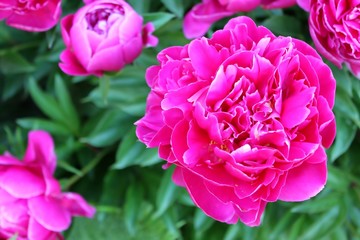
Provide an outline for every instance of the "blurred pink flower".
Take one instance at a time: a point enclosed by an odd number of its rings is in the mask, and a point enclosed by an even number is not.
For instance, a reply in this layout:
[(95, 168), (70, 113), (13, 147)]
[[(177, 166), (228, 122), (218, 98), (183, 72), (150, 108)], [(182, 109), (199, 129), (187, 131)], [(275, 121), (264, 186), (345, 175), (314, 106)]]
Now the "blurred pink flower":
[(61, 0), (0, 0), (0, 20), (6, 20), (6, 24), (12, 27), (27, 31), (34, 32), (46, 31), (55, 26), (59, 20), (61, 13)]
[(184, 33), (187, 38), (194, 38), (203, 36), (208, 30), (212, 24), (221, 19), (232, 15), (238, 12), (249, 12), (253, 10), (259, 6), (261, 6), (267, 9), (280, 8), (284, 8), (292, 6), (296, 4), (296, 0), (202, 0), (202, 2), (194, 6), (185, 16), (183, 25)]
[(228, 223), (235, 223), (239, 220), (250, 226), (259, 225), (261, 216), (267, 203), (278, 200), (291, 201), (301, 201), (309, 199), (321, 191), (325, 184), (327, 176), (327, 158), (324, 148), (331, 145), (335, 136), (335, 123), (332, 111), (336, 84), (330, 69), (311, 46), (304, 42), (290, 37), (275, 37), (266, 27), (258, 26), (248, 17), (238, 17), (229, 21), (223, 30), (216, 31), (210, 39), (204, 38), (194, 40), (183, 47), (170, 47), (159, 53), (158, 58), (160, 65), (151, 67), (147, 70), (146, 79), (151, 91), (148, 96), (145, 116), (136, 123), (137, 127), (136, 132), (139, 139), (149, 147), (159, 147), (159, 156), (168, 162), (166, 167), (176, 164), (173, 179), (177, 184), (186, 188), (194, 202), (208, 215), (217, 220)]
[(72, 216), (81, 216), (92, 217), (96, 210), (91, 206), (79, 195), (75, 193), (62, 193), (59, 184), (53, 176), (56, 165), (56, 158), (52, 138), (46, 132), (40, 131), (33, 131), (29, 133), (29, 143), (23, 161), (19, 160), (7, 153), (0, 157), (0, 239), (7, 239), (17, 233), (19, 240), (49, 240), (62, 239), (60, 232), (66, 230), (70, 225)]
[(356, 77), (360, 79), (360, 41), (359, 37), (360, 31), (360, 1), (348, 1), (322, 0), (312, 0), (309, 9), (310, 10), (309, 23), (311, 36), (318, 51), (325, 57), (338, 67), (341, 68), (343, 62), (345, 63)]
[(155, 37), (150, 34), (154, 31), (154, 27), (150, 22), (143, 26), (143, 19), (129, 4), (122, 0), (100, 0), (96, 1), (86, 1), (88, 4), (81, 8), (74, 14), (64, 17), (61, 22), (61, 31), (66, 48), (60, 56), (61, 63), (59, 65), (64, 72), (70, 75), (102, 75), (104, 71), (120, 71), (125, 65), (134, 61), (140, 54), (144, 46), (156, 46), (158, 41)]

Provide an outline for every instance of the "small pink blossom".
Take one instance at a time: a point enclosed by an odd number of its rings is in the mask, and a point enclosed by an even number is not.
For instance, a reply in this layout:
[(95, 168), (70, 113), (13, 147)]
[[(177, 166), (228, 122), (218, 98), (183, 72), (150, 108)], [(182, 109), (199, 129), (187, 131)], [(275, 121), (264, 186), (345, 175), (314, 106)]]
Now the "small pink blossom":
[(62, 239), (61, 232), (67, 229), (70, 225), (72, 216), (79, 216), (92, 217), (96, 210), (86, 202), (79, 194), (73, 193), (62, 193), (58, 182), (53, 176), (56, 165), (56, 158), (52, 138), (46, 132), (40, 131), (33, 131), (29, 133), (29, 143), (23, 161), (19, 160), (7, 153), (0, 157), (0, 239), (7, 239), (17, 233), (19, 240), (51, 240)]
[(157, 45), (158, 39), (151, 35), (154, 30), (154, 26), (150, 23), (143, 25), (143, 19), (129, 4), (122, 0), (102, 0), (92, 1), (88, 0), (86, 5), (81, 8), (74, 14), (69, 15), (63, 18), (61, 22), (61, 30), (66, 49), (60, 54), (60, 68), (66, 73), (70, 75), (102, 75), (104, 71), (119, 71), (127, 64), (131, 63), (138, 57), (145, 46), (153, 46)]
[(360, 79), (360, 38), (359, 40), (360, 28), (359, 22), (360, 20), (360, 2), (351, 0), (350, 1), (326, 0), (312, 0), (308, 6), (310, 13), (309, 20), (310, 34), (318, 51), (325, 57), (338, 67), (341, 68), (342, 64), (345, 63), (356, 77)]
[(173, 179), (177, 184), (186, 188), (195, 204), (208, 215), (219, 221), (235, 224), (239, 219), (249, 226), (259, 225), (261, 217), (267, 203), (279, 200), (288, 201), (302, 201), (313, 197), (323, 189), (327, 178), (327, 157), (324, 149), (331, 145), (335, 136), (335, 122), (332, 110), (335, 93), (335, 80), (329, 68), (311, 46), (304, 42), (290, 37), (275, 37), (266, 27), (258, 26), (248, 17), (238, 17), (229, 21), (223, 30), (216, 31), (210, 39), (202, 38), (191, 41), (188, 45), (168, 48), (158, 54), (159, 65), (148, 68), (145, 76), (151, 91), (148, 96), (145, 116), (136, 123), (137, 127), (136, 132), (139, 139), (149, 147), (158, 147), (160, 157), (167, 161), (165, 167), (176, 165)]
[(183, 25), (184, 33), (187, 38), (194, 38), (203, 36), (208, 30), (212, 24), (221, 19), (232, 15), (239, 12), (249, 12), (260, 6), (267, 9), (280, 8), (284, 8), (289, 7), (295, 5), (297, 0), (202, 0), (202, 2), (196, 5), (186, 14)]
[(12, 27), (27, 31), (34, 32), (46, 31), (55, 26), (59, 20), (61, 13), (61, 0), (0, 0), (0, 20), (6, 20), (6, 24)]

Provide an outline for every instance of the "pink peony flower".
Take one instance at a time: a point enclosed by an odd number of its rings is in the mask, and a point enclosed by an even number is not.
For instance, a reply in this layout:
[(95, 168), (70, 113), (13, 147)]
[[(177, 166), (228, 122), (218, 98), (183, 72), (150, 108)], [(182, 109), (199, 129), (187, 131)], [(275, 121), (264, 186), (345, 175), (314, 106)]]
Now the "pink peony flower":
[(61, 0), (1, 0), (0, 5), (0, 20), (6, 20), (6, 24), (12, 27), (27, 31), (34, 32), (46, 31), (55, 26), (60, 18), (61, 12)]
[(313, 48), (304, 42), (290, 37), (275, 37), (266, 27), (258, 26), (248, 17), (238, 17), (229, 21), (223, 30), (216, 31), (210, 39), (204, 38), (194, 40), (183, 47), (169, 47), (158, 54), (159, 65), (150, 67), (146, 73), (146, 79), (151, 91), (148, 96), (145, 116), (136, 123), (137, 127), (136, 132), (139, 139), (149, 147), (159, 147), (159, 156), (167, 161), (166, 167), (176, 165), (173, 179), (177, 184), (186, 188), (195, 204), (211, 217), (222, 222), (235, 223), (239, 220), (250, 226), (259, 225), (261, 216), (267, 203), (278, 200), (291, 201), (301, 201), (309, 199), (321, 191), (325, 184), (327, 176), (327, 157), (324, 150), (332, 144), (335, 134), (335, 125), (334, 116), (331, 110), (334, 104), (335, 81), (330, 70)]
[(341, 68), (343, 62), (345, 63), (356, 77), (360, 78), (360, 41), (359, 39), (360, 1), (350, 1), (318, 0), (312, 0), (309, 8), (310, 10), (309, 23), (311, 36), (318, 51), (325, 57), (338, 67)]
[(64, 17), (61, 22), (61, 31), (66, 48), (60, 56), (61, 63), (59, 65), (64, 72), (70, 75), (95, 75), (100, 76), (105, 71), (120, 71), (125, 65), (134, 61), (140, 54), (144, 46), (154, 46), (158, 43), (156, 38), (150, 34), (154, 31), (154, 27), (150, 22), (143, 26), (143, 20), (141, 16), (135, 12), (133, 8), (123, 0), (104, 0), (92, 1), (88, 0), (86, 5), (81, 8), (74, 14)]
[(79, 195), (75, 193), (62, 193), (59, 184), (53, 176), (56, 165), (56, 159), (53, 142), (51, 138), (46, 132), (40, 131), (34, 131), (29, 133), (29, 143), (23, 161), (20, 161), (8, 153), (4, 155), (0, 156), (0, 239), (6, 239), (17, 233), (19, 240), (51, 240), (62, 239), (60, 232), (66, 230), (70, 225), (72, 216), (81, 216), (92, 217), (96, 210), (91, 206)]
[(238, 12), (248, 12), (253, 10), (261, 5), (263, 7), (267, 9), (280, 8), (284, 8), (292, 6), (296, 4), (296, 0), (202, 0), (202, 2), (194, 6), (186, 15), (184, 19), (183, 27), (185, 36), (190, 39), (203, 36), (208, 30), (212, 24), (221, 19), (232, 15)]

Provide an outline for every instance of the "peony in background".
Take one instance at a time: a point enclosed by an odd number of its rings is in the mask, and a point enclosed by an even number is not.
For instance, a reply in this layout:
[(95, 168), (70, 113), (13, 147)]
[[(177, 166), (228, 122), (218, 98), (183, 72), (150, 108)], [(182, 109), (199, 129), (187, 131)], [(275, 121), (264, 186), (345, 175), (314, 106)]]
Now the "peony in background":
[[(354, 1), (297, 0), (228, 1), (222, 0), (161, 0), (151, 1), (129, 0), (57, 1), (49, 0), (15, 1), (1, 0), (0, 8), (0, 238), (23, 239), (165, 239), (227, 239), (360, 239), (360, 181), (358, 129), (360, 125), (360, 81), (357, 77), (359, 72), (358, 3)], [(44, 214), (45, 206), (50, 214)]]

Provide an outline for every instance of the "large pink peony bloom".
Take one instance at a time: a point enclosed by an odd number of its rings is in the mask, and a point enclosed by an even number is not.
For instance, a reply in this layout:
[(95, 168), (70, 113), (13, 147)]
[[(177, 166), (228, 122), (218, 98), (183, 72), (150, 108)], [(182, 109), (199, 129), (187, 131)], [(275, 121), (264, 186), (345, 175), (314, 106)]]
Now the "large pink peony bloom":
[(296, 0), (202, 0), (202, 2), (194, 6), (185, 16), (183, 25), (184, 33), (187, 38), (194, 38), (203, 36), (208, 30), (213, 23), (221, 19), (232, 15), (238, 12), (248, 12), (253, 10), (261, 5), (263, 7), (267, 9), (280, 8), (284, 8), (292, 6), (296, 4)]
[(0, 156), (0, 239), (7, 239), (17, 233), (19, 240), (51, 240), (62, 239), (60, 232), (66, 230), (70, 225), (72, 216), (81, 216), (92, 217), (96, 210), (91, 206), (79, 195), (75, 193), (62, 193), (59, 184), (53, 176), (56, 164), (56, 159), (53, 142), (51, 138), (46, 132), (40, 131), (34, 131), (29, 133), (29, 143), (23, 161), (20, 161), (9, 154)]
[(174, 181), (187, 189), (196, 205), (208, 215), (217, 220), (228, 223), (235, 223), (239, 220), (250, 226), (259, 225), (261, 216), (267, 203), (278, 200), (291, 201), (301, 201), (309, 199), (321, 191), (325, 184), (327, 176), (327, 159), (324, 149), (332, 144), (335, 134), (335, 125), (334, 116), (331, 110), (334, 104), (335, 81), (330, 70), (313, 48), (304, 42), (290, 37), (276, 37), (265, 27), (257, 27), (249, 17), (239, 17), (230, 20), (223, 30), (216, 31), (211, 39), (203, 38), (194, 40), (184, 47), (173, 47), (163, 50), (158, 56), (159, 66), (152, 66), (147, 70), (146, 79), (151, 91), (148, 97), (145, 116), (136, 123), (137, 127), (136, 132), (139, 139), (149, 147), (159, 147), (159, 155), (168, 162), (167, 166), (175, 164)]
[(143, 19), (129, 4), (122, 0), (103, 0), (93, 1), (87, 0), (85, 5), (74, 14), (66, 16), (61, 22), (61, 31), (66, 48), (60, 56), (61, 63), (59, 65), (64, 72), (70, 75), (100, 75), (105, 71), (119, 71), (126, 65), (135, 60), (140, 54), (144, 46), (154, 46), (158, 43), (156, 38), (150, 34), (154, 31), (154, 27), (150, 22), (143, 26)]
[(61, 0), (0, 0), (0, 20), (6, 19), (6, 24), (12, 27), (27, 31), (35, 32), (44, 31), (48, 30), (56, 25), (60, 17), (61, 13)]
[(345, 63), (356, 77), (360, 78), (360, 41), (359, 37), (360, 29), (360, 1), (327, 0), (314, 0), (310, 2), (310, 10), (309, 23), (311, 36), (318, 51), (325, 57), (338, 67), (341, 68), (342, 63)]

